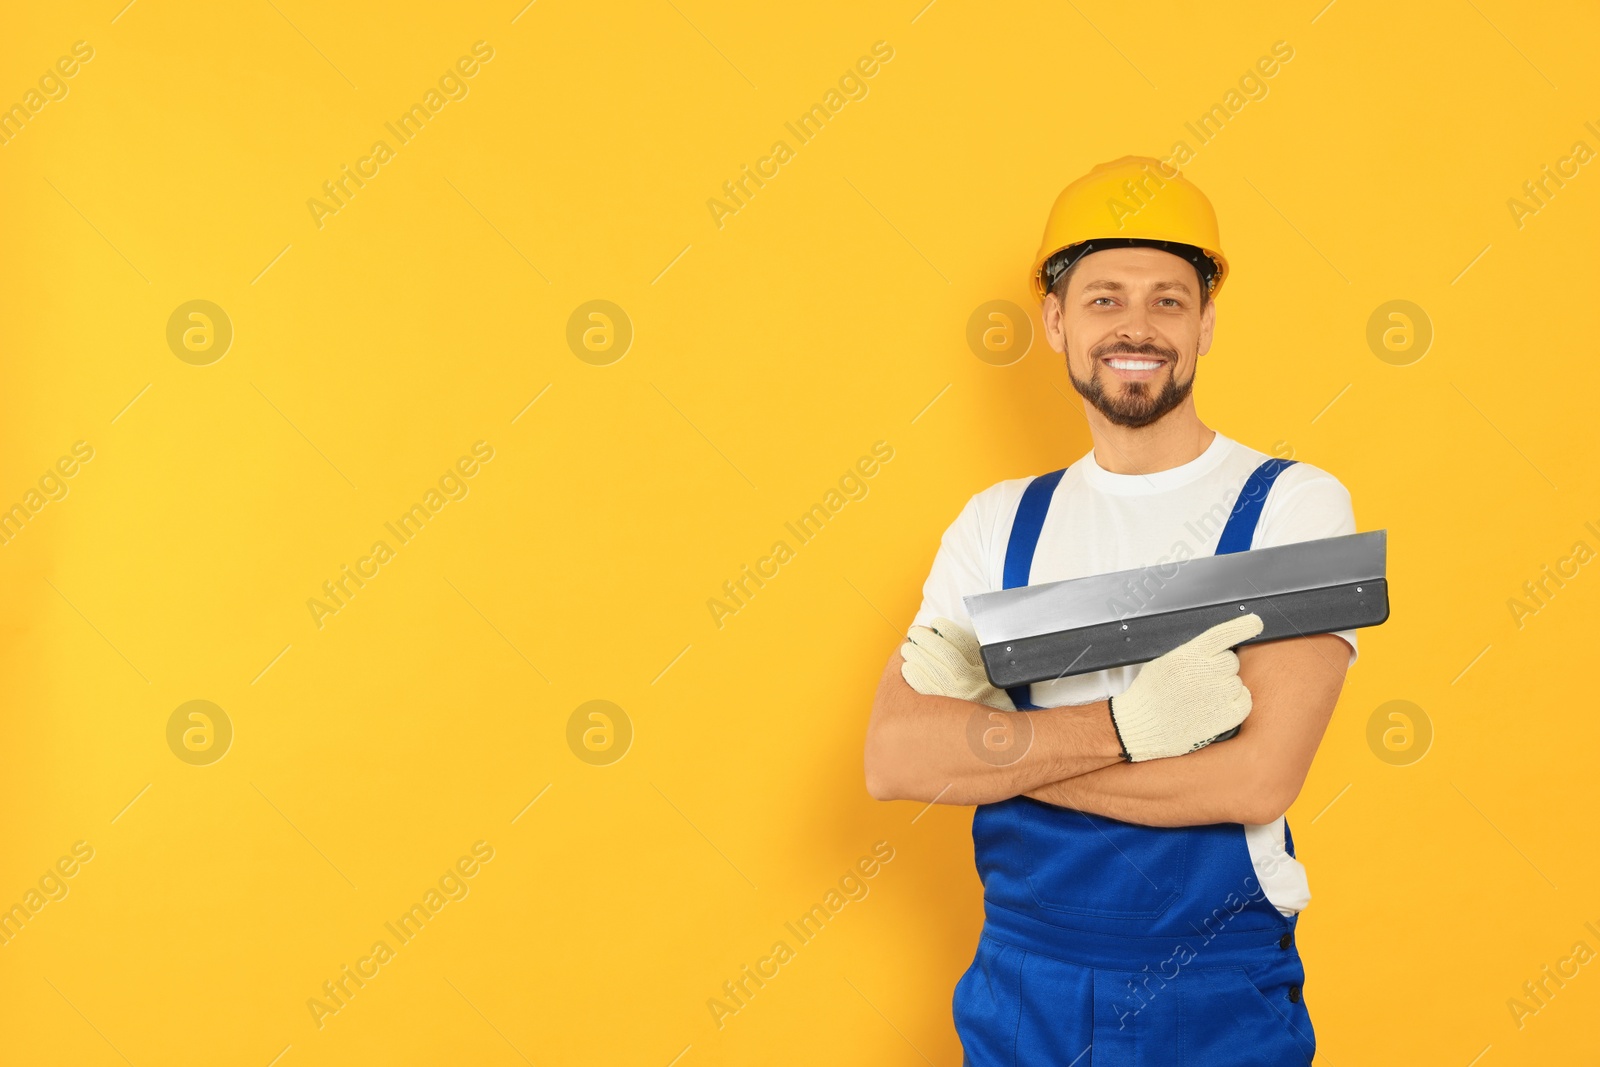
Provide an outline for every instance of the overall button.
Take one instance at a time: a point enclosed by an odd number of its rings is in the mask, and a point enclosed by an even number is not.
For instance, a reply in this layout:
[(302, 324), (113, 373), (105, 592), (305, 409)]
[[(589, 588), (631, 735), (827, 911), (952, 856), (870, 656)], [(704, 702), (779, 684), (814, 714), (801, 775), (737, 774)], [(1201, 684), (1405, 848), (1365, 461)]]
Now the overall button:
[(1301, 998), (1301, 985), (1295, 984), (1289, 987), (1287, 994), (1287, 999), (1293, 1003), (1299, 1003)]
[(1286, 950), (1293, 944), (1293, 937), (1292, 932), (1283, 935), (1278, 942), (1280, 949)]

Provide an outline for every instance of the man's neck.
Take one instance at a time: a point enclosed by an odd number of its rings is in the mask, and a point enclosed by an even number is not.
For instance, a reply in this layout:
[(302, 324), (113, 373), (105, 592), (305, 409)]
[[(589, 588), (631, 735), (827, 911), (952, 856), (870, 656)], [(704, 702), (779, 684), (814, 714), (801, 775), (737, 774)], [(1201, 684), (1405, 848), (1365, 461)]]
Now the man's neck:
[(1157, 473), (1191, 462), (1205, 452), (1215, 438), (1217, 432), (1202, 424), (1190, 399), (1151, 425), (1137, 428), (1123, 427), (1112, 423), (1086, 402), (1085, 407), (1094, 448), (1094, 457), (1099, 466), (1111, 473), (1132, 475)]

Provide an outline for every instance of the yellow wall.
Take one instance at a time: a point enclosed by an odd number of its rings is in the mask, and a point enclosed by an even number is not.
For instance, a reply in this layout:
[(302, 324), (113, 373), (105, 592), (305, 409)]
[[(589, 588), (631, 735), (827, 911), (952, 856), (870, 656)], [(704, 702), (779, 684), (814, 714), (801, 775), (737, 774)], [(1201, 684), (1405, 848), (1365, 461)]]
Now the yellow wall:
[[(1189, 144), (1188, 174), (1217, 204), (1232, 271), (1197, 391), (1203, 419), (1241, 441), (1325, 466), (1352, 489), (1360, 528), (1390, 530), (1393, 619), (1363, 636), (1362, 654), (1291, 821), (1317, 897), (1301, 924), (1309, 1004), (1329, 1063), (1554, 1064), (1594, 1050), (1600, 964), (1588, 964), (1519, 1028), (1506, 1002), (1582, 943), (1600, 953), (1591, 670), (1600, 581), (1592, 562), (1520, 621), (1507, 602), (1581, 543), (1600, 551), (1593, 314), (1600, 163), (1588, 162), (1535, 213), (1507, 203), (1580, 142), (1600, 152), (1592, 9), (1582, 3), (1137, 5), (807, 4), (774, 11), (710, 2), (376, 4), (68, 2), (8, 10), (0, 40), (0, 103), (21, 102), (76, 41), (93, 50), (0, 148), (0, 341), (4, 355), (0, 504), (22, 503), (61, 456), (73, 471), (0, 552), (4, 612), (0, 904), (41, 904), (0, 952), (3, 1060), (92, 1064), (599, 1063), (662, 1065), (959, 1062), (948, 1004), (980, 925), (966, 810), (871, 802), (861, 785), (860, 744), (876, 677), (914, 611), (939, 534), (969, 495), (997, 480), (1063, 466), (1089, 447), (1080, 409), (1043, 341), (1008, 367), (968, 349), (968, 317), (995, 299), (1030, 306), (1024, 274), (1059, 186), (1100, 161)], [(1421, 360), (1374, 354), (1367, 323), (1391, 299), (1420, 306), (1435, 335)], [(1369, 738), (1369, 719), (1395, 699), (1419, 706), (1434, 735), (1426, 757), (1403, 766)], [(889, 457), (809, 544), (784, 530), (876, 446)], [(706, 1002), (783, 939), (795, 950), (776, 978), (719, 1028)], [(1207, 144), (1187, 129), (1282, 41), (1293, 53)], [(598, 354), (567, 342), (574, 309), (597, 299), (624, 309), (632, 342)], [(867, 890), (806, 945), (784, 929), (865, 860)], [(877, 47), (872, 76), (807, 144), (785, 129)], [(407, 144), (386, 129), (478, 43), (481, 58)], [(740, 611), (716, 619), (707, 602), (784, 539), (794, 552)], [(306, 603), (383, 539), (394, 553), (343, 607), (315, 618)], [(315, 1017), (307, 1002), (384, 940), (392, 955), (338, 1012)], [(234, 336), (190, 352), (168, 320), (195, 299), (220, 307)], [(788, 158), (737, 212), (706, 203), (783, 140)], [(441, 482), (456, 493), (408, 544), (384, 528)], [(441, 882), (455, 894), (408, 944), (385, 928)], [(611, 703), (612, 748), (595, 757), (570, 719), (594, 699)], [(343, 205), (307, 206), (348, 164), (372, 175)], [(211, 748), (186, 709), (210, 701)]]

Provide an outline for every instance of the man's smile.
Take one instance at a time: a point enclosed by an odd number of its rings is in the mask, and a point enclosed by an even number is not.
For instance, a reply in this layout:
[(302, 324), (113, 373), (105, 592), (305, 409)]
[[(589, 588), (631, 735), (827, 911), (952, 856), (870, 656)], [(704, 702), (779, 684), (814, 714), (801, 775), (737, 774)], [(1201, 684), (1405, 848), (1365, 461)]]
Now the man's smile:
[(1101, 362), (1124, 380), (1141, 381), (1154, 378), (1160, 371), (1168, 360), (1159, 356), (1120, 353), (1102, 357)]

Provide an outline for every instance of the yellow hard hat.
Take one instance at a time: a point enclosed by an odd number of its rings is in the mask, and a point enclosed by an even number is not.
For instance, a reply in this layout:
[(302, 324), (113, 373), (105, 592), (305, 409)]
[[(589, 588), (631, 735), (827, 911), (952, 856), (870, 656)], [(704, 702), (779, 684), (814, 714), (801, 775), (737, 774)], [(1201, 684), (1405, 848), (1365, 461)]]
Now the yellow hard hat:
[(1110, 248), (1146, 245), (1168, 251), (1194, 263), (1214, 299), (1229, 270), (1222, 253), (1215, 211), (1206, 196), (1173, 167), (1150, 157), (1127, 156), (1099, 165), (1067, 186), (1058, 197), (1050, 213), (1029, 282), (1041, 301), (1059, 275), (1085, 254)]

